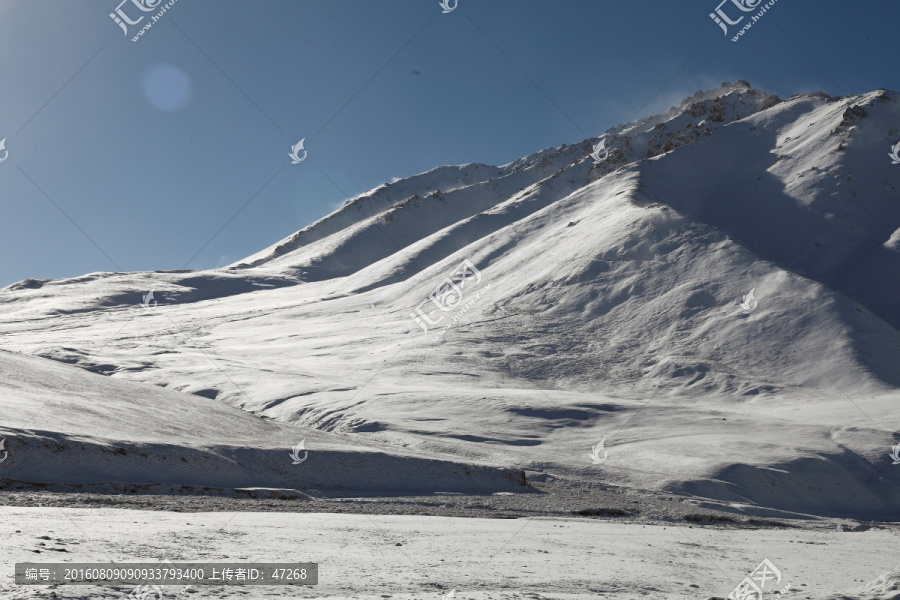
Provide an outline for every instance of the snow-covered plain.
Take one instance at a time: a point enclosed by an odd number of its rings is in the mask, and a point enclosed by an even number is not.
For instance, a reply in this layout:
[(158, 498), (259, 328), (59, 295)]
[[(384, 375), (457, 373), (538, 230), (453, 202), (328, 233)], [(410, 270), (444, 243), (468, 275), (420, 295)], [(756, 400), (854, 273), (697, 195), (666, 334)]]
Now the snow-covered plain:
[[(442, 597), (454, 588), (457, 599), (478, 600), (523, 598), (573, 600), (601, 598), (691, 600), (725, 596), (766, 557), (781, 571), (780, 590), (791, 586), (786, 598), (825, 600), (833, 590), (847, 591), (847, 599), (896, 600), (900, 597), (900, 568), (888, 573), (896, 564), (897, 531), (880, 529), (859, 532), (725, 529), (682, 526), (613, 524), (596, 521), (555, 519), (453, 519), (437, 517), (262, 513), (200, 513), (184, 514), (105, 509), (2, 508), (0, 518), (17, 531), (0, 539), (4, 573), (11, 573), (15, 561), (138, 562), (170, 560), (184, 562), (318, 562), (319, 585), (312, 587), (195, 586), (188, 598), (342, 598), (411, 600)], [(0, 593), (11, 600), (46, 597), (49, 591), (64, 599), (113, 600), (131, 591), (124, 586), (68, 586), (17, 588), (6, 580), (0, 584)], [(165, 592), (173, 599), (181, 586), (170, 586)], [(886, 584), (869, 584), (885, 574)]]
[[(900, 436), (900, 170), (886, 155), (900, 136), (898, 94), (883, 90), (842, 99), (814, 93), (782, 100), (737, 81), (693, 96), (668, 112), (610, 129), (602, 138), (610, 155), (597, 165), (591, 155), (600, 138), (542, 151), (501, 167), (473, 164), (440, 168), (376, 188), (286, 239), (226, 268), (200, 272), (95, 273), (68, 280), (28, 280), (0, 289), (0, 431), (10, 455), (0, 466), (4, 487), (63, 482), (94, 490), (194, 491), (272, 488), (289, 498), (326, 490), (340, 494), (399, 492), (531, 493), (529, 481), (673, 495), (738, 515), (896, 520), (900, 503), (900, 470), (888, 455)], [(824, 593), (851, 588), (894, 567), (884, 533), (827, 534), (827, 545), (783, 545), (808, 532), (730, 532), (711, 546), (734, 585), (762, 559), (767, 541), (808, 564), (853, 564), (831, 580), (811, 565), (807, 583)], [(705, 597), (694, 588), (675, 592), (665, 575), (620, 564), (614, 597), (645, 597), (626, 577), (640, 577), (650, 597)], [(580, 523), (557, 558), (567, 568), (576, 565), (582, 538), (599, 540), (619, 526), (637, 550), (644, 526)], [(430, 545), (478, 521), (449, 525), (422, 518)], [(715, 581), (715, 563), (674, 553), (703, 578)], [(325, 594), (365, 596), (371, 592), (356, 579)], [(294, 466), (288, 453), (302, 439), (310, 458)], [(564, 583), (558, 597), (588, 594), (580, 583)], [(416, 558), (450, 560), (446, 554), (419, 548)], [(523, 587), (544, 595), (554, 590), (533, 579)], [(724, 578), (705, 595), (728, 594)], [(259, 517), (259, 527), (279, 527), (276, 517)], [(415, 595), (419, 581), (407, 577), (407, 593)], [(151, 289), (158, 305), (139, 305)], [(665, 567), (661, 556), (648, 556), (646, 564)], [(512, 520), (483, 527), (516, 527)]]

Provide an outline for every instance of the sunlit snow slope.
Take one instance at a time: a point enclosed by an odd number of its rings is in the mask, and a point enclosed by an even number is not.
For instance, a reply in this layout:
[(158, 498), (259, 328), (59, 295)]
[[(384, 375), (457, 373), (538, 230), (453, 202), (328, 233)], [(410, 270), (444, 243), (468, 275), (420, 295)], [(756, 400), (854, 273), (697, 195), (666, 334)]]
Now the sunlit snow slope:
[[(64, 362), (122, 381), (154, 384), (182, 394), (185, 403), (211, 400), (280, 422), (331, 432), (353, 443), (377, 443), (411, 452), (578, 479), (691, 493), (726, 503), (816, 514), (894, 515), (900, 502), (900, 468), (890, 466), (900, 407), (900, 169), (886, 155), (900, 138), (898, 94), (884, 90), (842, 99), (815, 93), (782, 100), (738, 82), (696, 95), (666, 113), (610, 129), (603, 137), (609, 156), (597, 165), (591, 154), (600, 138), (537, 153), (501, 167), (472, 164), (440, 168), (374, 189), (290, 237), (227, 268), (201, 272), (97, 273), (70, 280), (27, 280), (0, 290), (0, 348)], [(589, 451), (603, 438), (608, 458), (595, 465)], [(138, 304), (151, 288), (160, 304), (146, 309)], [(739, 305), (752, 288), (751, 312)], [(467, 277), (450, 277), (467, 260)], [(428, 300), (449, 276), (453, 283)]]

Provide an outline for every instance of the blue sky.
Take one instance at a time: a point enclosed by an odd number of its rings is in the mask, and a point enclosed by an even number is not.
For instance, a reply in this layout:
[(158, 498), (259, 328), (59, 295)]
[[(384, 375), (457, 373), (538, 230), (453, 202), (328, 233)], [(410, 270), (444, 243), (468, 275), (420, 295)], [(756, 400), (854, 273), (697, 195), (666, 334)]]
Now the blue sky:
[[(475, 162), (502, 164), (546, 147), (578, 142), (634, 117), (662, 112), (692, 93), (738, 79), (783, 97), (822, 89), (832, 95), (856, 94), (883, 87), (899, 90), (897, 57), (900, 4), (894, 0), (816, 1), (780, 0), (735, 44), (709, 17), (721, 0), (557, 0), (459, 0), (456, 9), (444, 15), (437, 0), (179, 0), (134, 43), (130, 38), (158, 11), (142, 12), (129, 0), (120, 7), (131, 20), (147, 15), (127, 36), (109, 16), (121, 0), (0, 0), (0, 136), (10, 154), (0, 167), (0, 287), (22, 279), (70, 277), (93, 272), (218, 267), (262, 249), (334, 210), (342, 201), (382, 183), (442, 165)], [(303, 137), (308, 159), (293, 166), (287, 153)], [(722, 9), (734, 19), (743, 14), (728, 1)]]

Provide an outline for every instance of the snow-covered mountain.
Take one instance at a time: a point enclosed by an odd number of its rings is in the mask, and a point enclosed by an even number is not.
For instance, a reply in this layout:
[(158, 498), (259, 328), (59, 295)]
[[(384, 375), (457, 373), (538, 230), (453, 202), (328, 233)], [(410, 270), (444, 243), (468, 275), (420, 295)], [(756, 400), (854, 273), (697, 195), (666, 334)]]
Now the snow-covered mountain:
[[(695, 95), (667, 112), (613, 128), (599, 138), (536, 153), (501, 167), (475, 164), (439, 168), (374, 189), (275, 245), (225, 268), (199, 272), (96, 273), (69, 280), (26, 280), (0, 290), (0, 348), (30, 356), (22, 371), (37, 379), (57, 361), (88, 370), (101, 398), (102, 381), (162, 387), (159, 403), (181, 401), (198, 424), (222, 410), (240, 424), (239, 408), (274, 428), (295, 427), (349, 446), (376, 446), (397, 456), (493, 466), (500, 480), (519, 469), (560, 477), (695, 494), (740, 509), (754, 504), (792, 512), (885, 515), (900, 501), (900, 467), (890, 468), (900, 399), (900, 169), (886, 155), (900, 138), (898, 93), (884, 90), (839, 99), (818, 93), (780, 100), (741, 81)], [(4, 412), (2, 435), (101, 435), (104, 410), (63, 427), (46, 408), (30, 419), (16, 403), (21, 384), (4, 378), (0, 390), (13, 413)], [(107, 436), (138, 442), (137, 432), (115, 425)], [(199, 442), (159, 434), (158, 443), (197, 447)], [(204, 447), (226, 442), (230, 428), (203, 437)], [(64, 410), (70, 396), (65, 385), (50, 406)], [(139, 305), (150, 289), (159, 305)], [(606, 447), (591, 459), (591, 448), (603, 439)]]

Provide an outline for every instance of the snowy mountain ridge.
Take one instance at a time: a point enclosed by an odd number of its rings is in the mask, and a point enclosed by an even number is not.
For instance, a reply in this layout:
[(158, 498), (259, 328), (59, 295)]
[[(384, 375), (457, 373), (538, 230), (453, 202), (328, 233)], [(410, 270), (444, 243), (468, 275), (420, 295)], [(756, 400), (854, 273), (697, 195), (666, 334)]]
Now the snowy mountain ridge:
[[(358, 223), (360, 219), (371, 218), (376, 214), (397, 210), (407, 204), (499, 180), (522, 171), (530, 172), (521, 183), (523, 189), (559, 172), (589, 157), (595, 143), (604, 137), (613, 144), (622, 139), (629, 151), (632, 139), (640, 146), (642, 135), (650, 130), (657, 132), (641, 153), (619, 150), (618, 157), (601, 170), (604, 174), (610, 171), (609, 166), (625, 164), (636, 157), (649, 158), (694, 140), (700, 135), (708, 135), (718, 124), (743, 118), (780, 102), (778, 98), (750, 88), (749, 83), (740, 81), (733, 84), (723, 83), (720, 89), (700, 92), (665, 113), (638, 120), (610, 129), (599, 138), (586, 140), (579, 145), (545, 149), (499, 167), (475, 163), (454, 167), (444, 166), (392, 183), (383, 185), (348, 201), (340, 209), (276, 244), (246, 259), (233, 263), (232, 267), (245, 268), (259, 265)], [(667, 121), (674, 121), (687, 111), (692, 117), (710, 115), (704, 127), (691, 131), (687, 139), (679, 139), (677, 134), (665, 133)]]
[[(888, 427), (897, 421), (900, 353), (900, 168), (892, 167), (885, 153), (900, 135), (897, 92), (882, 90), (841, 99), (813, 93), (782, 100), (737, 81), (693, 96), (667, 112), (615, 127), (596, 139), (541, 151), (502, 166), (470, 165), (442, 167), (376, 188), (276, 244), (226, 268), (200, 272), (100, 273), (59, 281), (26, 280), (0, 290), (0, 348), (78, 366), (125, 383), (152, 384), (186, 399), (202, 397), (271, 421), (410, 452), (567, 478), (692, 494), (724, 503), (746, 502), (788, 512), (824, 513), (842, 504), (840, 489), (859, 486), (883, 466), (896, 435)], [(866, 516), (881, 514), (897, 501), (896, 474), (867, 488), (850, 509)], [(478, 271), (477, 282), (464, 289), (465, 313), (444, 303), (447, 277), (466, 260)], [(611, 456), (600, 472), (584, 457), (603, 438)], [(445, 333), (422, 332), (413, 316), (423, 305)], [(602, 139), (610, 155), (597, 165), (590, 154)], [(137, 303), (152, 288), (160, 305), (148, 310)], [(753, 289), (755, 301), (748, 311), (740, 305)], [(5, 423), (9, 436), (22, 424)], [(823, 487), (813, 499), (803, 490)]]

